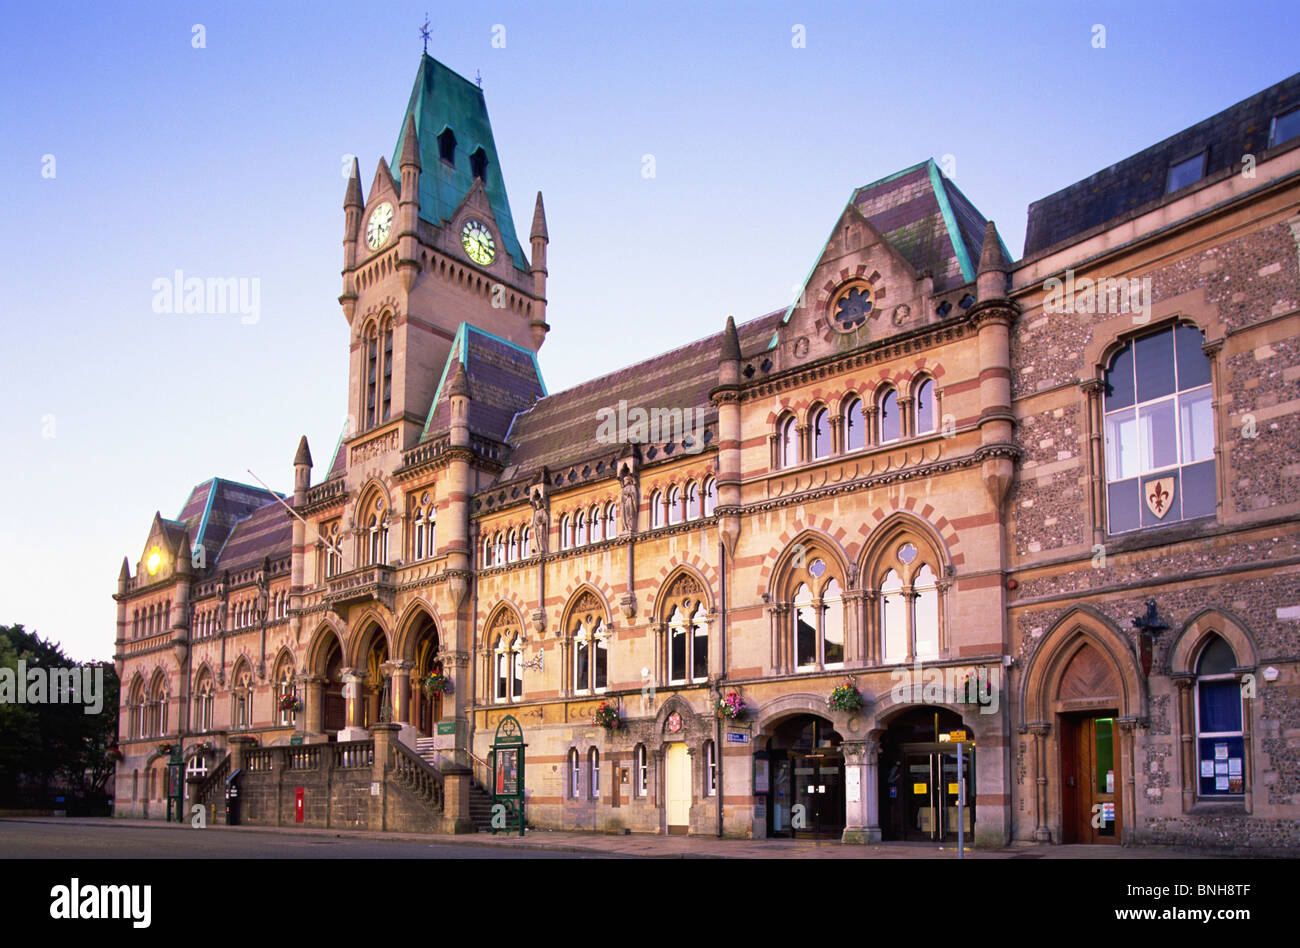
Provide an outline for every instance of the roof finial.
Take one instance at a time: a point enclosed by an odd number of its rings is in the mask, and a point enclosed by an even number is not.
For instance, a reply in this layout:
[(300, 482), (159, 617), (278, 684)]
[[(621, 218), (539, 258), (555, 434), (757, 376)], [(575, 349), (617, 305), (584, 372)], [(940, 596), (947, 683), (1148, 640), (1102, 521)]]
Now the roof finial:
[(427, 46), (430, 35), (430, 29), (429, 31), (430, 22), (426, 11), (426, 18), (420, 31), (423, 41), (423, 50), (425, 55), (427, 55)]
[(481, 71), (476, 69), (476, 83), (481, 90), (482, 87), (482, 80)]

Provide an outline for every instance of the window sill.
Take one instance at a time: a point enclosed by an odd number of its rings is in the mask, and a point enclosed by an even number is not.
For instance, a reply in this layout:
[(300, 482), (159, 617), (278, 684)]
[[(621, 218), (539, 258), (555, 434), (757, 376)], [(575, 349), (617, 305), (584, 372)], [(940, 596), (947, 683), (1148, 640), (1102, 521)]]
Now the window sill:
[(1210, 816), (1248, 816), (1243, 796), (1227, 800), (1221, 800), (1199, 799), (1190, 807), (1184, 811), (1187, 815)]

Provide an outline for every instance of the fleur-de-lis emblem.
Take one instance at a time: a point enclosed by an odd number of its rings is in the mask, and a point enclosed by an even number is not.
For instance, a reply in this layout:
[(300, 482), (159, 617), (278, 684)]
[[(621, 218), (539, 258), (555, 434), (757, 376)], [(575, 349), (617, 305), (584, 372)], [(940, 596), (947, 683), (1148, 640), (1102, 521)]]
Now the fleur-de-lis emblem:
[(1167, 514), (1172, 504), (1175, 481), (1171, 476), (1157, 479), (1147, 483), (1145, 499), (1148, 508), (1155, 517), (1162, 518)]

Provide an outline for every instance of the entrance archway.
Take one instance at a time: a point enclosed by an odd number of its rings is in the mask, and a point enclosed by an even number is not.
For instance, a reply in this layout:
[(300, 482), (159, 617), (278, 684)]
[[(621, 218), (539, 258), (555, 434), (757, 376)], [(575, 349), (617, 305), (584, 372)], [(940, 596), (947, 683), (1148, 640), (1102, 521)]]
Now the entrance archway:
[(336, 637), (331, 636), (326, 652), (324, 680), (322, 686), (323, 730), (333, 739), (346, 725), (346, 706), (343, 694), (343, 654)]
[(814, 714), (798, 714), (775, 725), (765, 748), (771, 775), (771, 804), (768, 808), (767, 835), (797, 838), (841, 838), (846, 824), (844, 758), (840, 748), (842, 740), (828, 719)]
[[(921, 842), (957, 842), (959, 821), (964, 825), (966, 839), (971, 840), (975, 821), (975, 757), (972, 735), (960, 715), (950, 709), (932, 706), (917, 706), (894, 717), (881, 737), (879, 793), (879, 815), (882, 839)], [(963, 744), (961, 768), (965, 775), (967, 791), (964, 811), (959, 806), (958, 742)]]
[(411, 686), (411, 721), (417, 729), (419, 737), (434, 737), (437, 723), (442, 717), (442, 694), (427, 695), (423, 683), (432, 674), (441, 673), (443, 669), (442, 662), (438, 659), (439, 641), (436, 627), (432, 619), (425, 613), (416, 620), (416, 625), (412, 632), (415, 642)]

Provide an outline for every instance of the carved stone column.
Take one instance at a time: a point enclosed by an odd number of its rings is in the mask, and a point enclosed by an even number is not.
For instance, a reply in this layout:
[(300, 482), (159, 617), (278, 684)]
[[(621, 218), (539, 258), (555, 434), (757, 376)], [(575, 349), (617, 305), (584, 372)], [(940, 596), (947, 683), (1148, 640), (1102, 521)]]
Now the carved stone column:
[(1126, 772), (1123, 781), (1123, 803), (1121, 845), (1127, 845), (1135, 841), (1137, 824), (1136, 795), (1136, 758), (1134, 729), (1140, 723), (1138, 718), (1131, 716), (1117, 718), (1117, 723), (1120, 729), (1123, 758)]
[(1195, 740), (1194, 692), (1195, 676), (1189, 672), (1170, 675), (1179, 690), (1177, 694), (1180, 774), (1180, 781), (1183, 812), (1188, 812), (1195, 803), (1198, 777)]
[(873, 762), (868, 775), (868, 761), (874, 757), (876, 741), (844, 741), (841, 746), (844, 757), (845, 773), (845, 828), (842, 835), (842, 842), (853, 844), (866, 844), (880, 841), (880, 830), (878, 825), (871, 825), (876, 822), (878, 805), (873, 805), (873, 796), (867, 789), (875, 784), (875, 766)]
[(382, 669), (390, 675), (392, 684), (392, 721), (399, 726), (398, 740), (412, 748), (416, 747), (417, 730), (411, 723), (411, 672), (414, 666), (413, 661), (404, 659), (386, 662)]
[(1046, 770), (1046, 740), (1050, 730), (1050, 723), (1038, 722), (1030, 725), (1028, 729), (1032, 736), (1033, 758), (1031, 773), (1034, 783), (1035, 819), (1034, 840), (1038, 842), (1051, 842), (1051, 834), (1047, 824), (1047, 788), (1048, 780)]
[(1102, 399), (1104, 384), (1099, 378), (1084, 381), (1081, 386), (1086, 399), (1086, 419), (1089, 440), (1088, 451), (1089, 505), (1094, 545), (1103, 543), (1105, 538), (1104, 464), (1103, 447), (1103, 422)]
[(338, 741), (363, 740), (369, 738), (369, 733), (363, 725), (363, 703), (365, 699), (362, 687), (367, 676), (366, 672), (348, 668), (343, 670), (342, 676), (346, 715), (345, 726), (338, 734)]
[(306, 734), (323, 736), (323, 678), (313, 675), (297, 675), (298, 693), (303, 697), (303, 711), (298, 714), (299, 729)]

